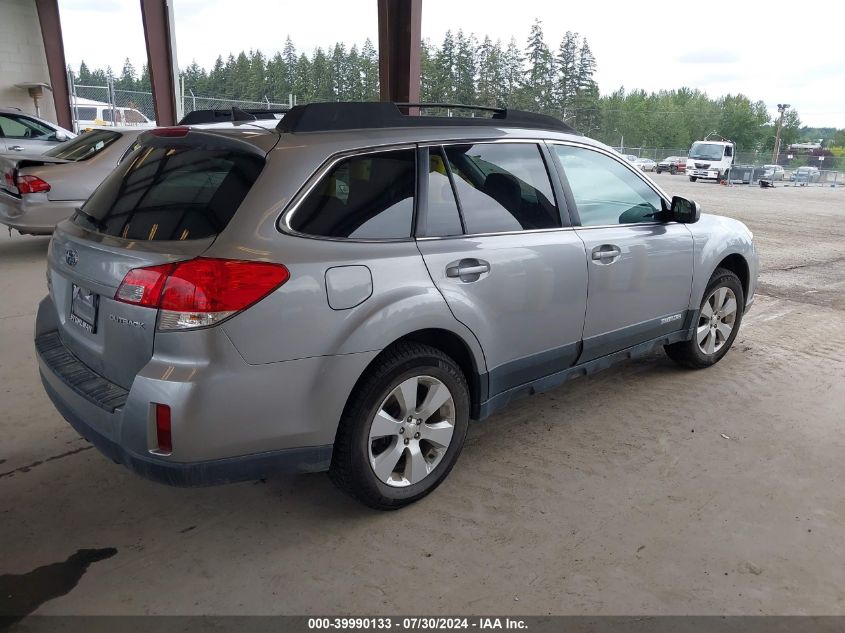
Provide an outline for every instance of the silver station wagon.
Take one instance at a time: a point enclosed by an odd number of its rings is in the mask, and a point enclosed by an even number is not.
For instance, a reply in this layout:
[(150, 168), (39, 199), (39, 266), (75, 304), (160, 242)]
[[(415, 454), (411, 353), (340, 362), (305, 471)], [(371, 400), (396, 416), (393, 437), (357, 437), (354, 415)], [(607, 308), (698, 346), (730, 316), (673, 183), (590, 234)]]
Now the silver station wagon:
[(70, 220), (58, 225), (49, 248), (48, 295), (38, 309), (35, 344), (45, 390), (67, 421), (106, 455), (143, 476), (170, 484), (203, 485), (261, 477), (278, 471), (327, 471), (338, 486), (373, 508), (396, 509), (429, 493), (448, 475), (461, 453), (470, 419), (483, 419), (518, 397), (537, 393), (661, 346), (681, 365), (699, 369), (715, 364), (729, 351), (754, 294), (759, 263), (750, 231), (737, 220), (701, 214), (696, 202), (667, 196), (639, 170), (604, 145), (584, 137), (554, 118), (507, 109), (472, 118), (410, 115), (407, 103), (320, 103), (294, 107), (272, 130), (245, 122), (230, 129), (161, 128), (143, 133), (131, 152)]

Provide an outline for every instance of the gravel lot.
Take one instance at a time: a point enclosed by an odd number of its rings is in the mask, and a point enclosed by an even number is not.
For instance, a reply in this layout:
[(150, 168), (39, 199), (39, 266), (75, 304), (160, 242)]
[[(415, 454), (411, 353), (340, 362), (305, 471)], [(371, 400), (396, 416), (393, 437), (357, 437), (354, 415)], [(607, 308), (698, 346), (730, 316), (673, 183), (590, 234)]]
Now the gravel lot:
[[(763, 269), (758, 299), (729, 355), (716, 367), (700, 372), (679, 370), (659, 352), (521, 402), (473, 428), (460, 462), (442, 487), (419, 504), (396, 513), (373, 513), (337, 492), (323, 474), (197, 490), (172, 489), (138, 479), (89, 448), (56, 413), (41, 390), (30, 337), (36, 303), (45, 292), (45, 238), (0, 236), (0, 575), (0, 608), (14, 588), (29, 587), (39, 614), (448, 613), (508, 614), (845, 614), (845, 525), (843, 412), (845, 404), (845, 189), (726, 187), (663, 174), (654, 178), (668, 192), (698, 199), (706, 211), (737, 217), (748, 224), (760, 246)], [(87, 547), (102, 552), (70, 556)]]

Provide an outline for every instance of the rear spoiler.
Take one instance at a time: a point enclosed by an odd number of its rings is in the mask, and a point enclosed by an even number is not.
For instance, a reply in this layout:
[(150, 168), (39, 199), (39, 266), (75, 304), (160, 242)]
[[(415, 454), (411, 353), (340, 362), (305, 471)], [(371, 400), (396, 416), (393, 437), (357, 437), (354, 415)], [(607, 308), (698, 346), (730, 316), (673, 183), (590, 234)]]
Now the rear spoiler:
[(179, 121), (178, 125), (196, 125), (200, 124), (251, 121), (262, 119), (276, 119), (278, 114), (286, 114), (290, 108), (252, 109), (242, 109), (233, 107), (229, 109), (210, 109), (196, 110), (191, 112), (186, 115)]

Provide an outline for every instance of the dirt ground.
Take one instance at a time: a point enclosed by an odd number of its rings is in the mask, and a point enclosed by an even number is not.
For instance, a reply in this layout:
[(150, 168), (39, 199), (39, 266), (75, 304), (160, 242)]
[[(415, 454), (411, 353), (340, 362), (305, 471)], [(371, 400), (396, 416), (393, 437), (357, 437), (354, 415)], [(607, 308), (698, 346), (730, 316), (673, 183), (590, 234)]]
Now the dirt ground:
[(663, 174), (654, 178), (668, 193), (692, 196), (708, 211), (738, 217), (752, 228), (762, 256), (759, 296), (732, 350), (720, 364), (706, 371), (682, 371), (658, 353), (520, 402), (473, 428), (456, 470), (434, 494), (396, 514), (369, 511), (336, 491), (323, 474), (202, 489), (172, 489), (139, 479), (92, 450), (57, 414), (40, 388), (30, 336), (37, 302), (45, 292), (45, 238), (0, 236), (0, 605), (12, 588), (26, 587), (39, 614), (408, 614), (845, 614), (845, 495), (845, 438), (845, 189), (726, 187)]

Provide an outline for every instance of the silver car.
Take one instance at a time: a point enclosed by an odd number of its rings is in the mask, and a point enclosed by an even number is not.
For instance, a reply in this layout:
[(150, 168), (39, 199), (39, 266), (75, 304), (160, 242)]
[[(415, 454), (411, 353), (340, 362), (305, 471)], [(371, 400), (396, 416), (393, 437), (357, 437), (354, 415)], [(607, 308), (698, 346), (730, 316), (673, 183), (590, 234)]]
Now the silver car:
[(40, 153), (50, 149), (62, 142), (74, 138), (76, 134), (42, 118), (26, 113), (16, 108), (0, 108), (0, 153), (24, 152), (29, 153)]
[(507, 110), (486, 118), (405, 116), (391, 103), (297, 105), (273, 130), (164, 128), (148, 132), (71, 220), (58, 225), (48, 252), (48, 296), (39, 304), (34, 343), (45, 390), (68, 423), (109, 457), (145, 477), (170, 484), (201, 485), (256, 478), (280, 471), (327, 471), (338, 486), (373, 508), (394, 509), (423, 497), (445, 479), (461, 452), (470, 419), (481, 420), (519, 397), (540, 392), (660, 347), (683, 366), (704, 369), (728, 353), (754, 295), (759, 262), (750, 231), (735, 219), (701, 214), (696, 203), (667, 195), (616, 152), (549, 117)]
[(0, 155), (0, 223), (26, 234), (51, 234), (58, 223), (70, 217), (85, 201), (117, 164), (143, 130), (138, 128), (124, 129), (112, 128), (107, 130), (94, 129), (38, 155)]

